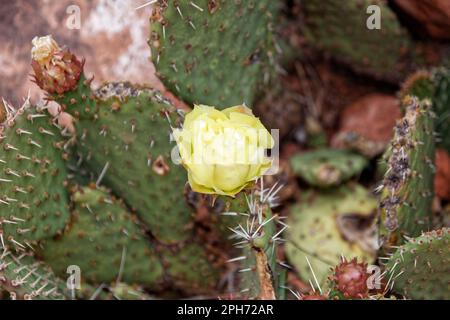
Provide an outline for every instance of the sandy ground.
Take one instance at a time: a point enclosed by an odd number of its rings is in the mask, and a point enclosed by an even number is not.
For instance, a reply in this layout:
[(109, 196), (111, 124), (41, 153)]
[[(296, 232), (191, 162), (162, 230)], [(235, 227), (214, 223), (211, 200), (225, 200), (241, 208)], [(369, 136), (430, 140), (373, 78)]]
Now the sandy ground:
[[(95, 75), (94, 85), (98, 85), (105, 81), (116, 81), (123, 80), (150, 85), (162, 90), (162, 85), (154, 76), (154, 68), (150, 60), (150, 50), (147, 44), (149, 33), (149, 25), (148, 18), (151, 12), (151, 5), (136, 9), (149, 0), (13, 0), (0, 0), (0, 69), (0, 96), (15, 104), (19, 103), (30, 91), (33, 100), (38, 100), (42, 96), (35, 84), (30, 81), (31, 77), (30, 57), (31, 41), (35, 36), (52, 34), (59, 44), (68, 46), (76, 55), (87, 58), (85, 70), (87, 75)], [(75, 18), (79, 11), (79, 29), (75, 28), (77, 24)]]

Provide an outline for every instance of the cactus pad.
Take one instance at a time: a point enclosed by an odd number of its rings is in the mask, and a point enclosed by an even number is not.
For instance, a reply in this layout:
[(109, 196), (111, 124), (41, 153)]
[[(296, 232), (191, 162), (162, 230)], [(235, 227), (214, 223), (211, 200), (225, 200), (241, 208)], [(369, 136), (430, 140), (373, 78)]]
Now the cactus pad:
[[(356, 185), (347, 185), (334, 190), (323, 191), (319, 194), (311, 192), (305, 194), (302, 202), (298, 205), (291, 207), (291, 214), (287, 222), (290, 227), (287, 231), (286, 253), (290, 262), (298, 271), (302, 279), (306, 281), (314, 279), (311, 269), (313, 270), (320, 284), (324, 284), (330, 268), (338, 264), (343, 257), (349, 259), (355, 257), (362, 261), (370, 263), (375, 259), (376, 239), (374, 233), (374, 213), (377, 206), (376, 202), (363, 187)], [(353, 231), (349, 225), (353, 220), (358, 227)]]
[(208, 0), (184, 1), (160, 1), (151, 19), (153, 31), (149, 43), (152, 50), (152, 58), (161, 79), (170, 90), (190, 104), (203, 104), (221, 107), (242, 104), (253, 105), (255, 94), (261, 82), (268, 79), (273, 71), (272, 21), (277, 13), (277, 2), (269, 0), (248, 1)]
[[(109, 83), (95, 92), (96, 106), (90, 117), (84, 115), (76, 122), (77, 136), (77, 152), (80, 157), (82, 165), (94, 173), (95, 178), (122, 196), (128, 206), (135, 210), (149, 228), (153, 236), (165, 243), (173, 243), (187, 239), (189, 235), (190, 209), (181, 198), (186, 181), (186, 175), (182, 167), (173, 163), (171, 159), (171, 153), (173, 146), (170, 142), (171, 126), (176, 126), (181, 119), (167, 101), (155, 90), (136, 88), (126, 83)], [(67, 108), (76, 114), (84, 104), (80, 103)]]
[(389, 260), (386, 266), (388, 272), (386, 277), (389, 278), (395, 292), (399, 293), (410, 299), (450, 300), (450, 229), (444, 228), (439, 230), (428, 232), (416, 238), (409, 239), (408, 241), (397, 249)]
[(14, 111), (5, 109), (8, 113), (0, 127), (0, 146), (1, 150), (0, 163), (0, 246), (11, 246), (22, 249), (28, 248), (39, 239), (49, 238), (61, 232), (69, 219), (68, 196), (65, 186), (67, 177), (64, 149), (64, 140), (60, 135), (59, 129), (53, 124), (52, 117), (42, 108), (31, 107), (27, 101), (22, 107)]
[(438, 135), (439, 140), (438, 145), (441, 146), (450, 152), (450, 70), (447, 68), (441, 67), (443, 68), (436, 69), (433, 74), (433, 80), (436, 86), (435, 91), (433, 102), (433, 109), (437, 116), (436, 123), (436, 131), (438, 132), (439, 136)]
[[(305, 11), (306, 21), (305, 36), (309, 43), (339, 61), (349, 65), (357, 72), (370, 75), (380, 79), (392, 81), (398, 81), (410, 71), (413, 58), (412, 47), (412, 41), (406, 31), (401, 25), (395, 14), (388, 6), (385, 1), (359, 0), (340, 1), (336, 0), (309, 0), (303, 2)], [(375, 29), (371, 30), (365, 25), (370, 16), (366, 11), (369, 6), (376, 4), (380, 11), (381, 30)]]
[(388, 168), (381, 186), (382, 190), (381, 203), (381, 241), (391, 245), (403, 242), (403, 236), (418, 236), (423, 230), (427, 230), (430, 222), (431, 206), (433, 195), (434, 159), (435, 146), (433, 132), (433, 115), (431, 111), (431, 105), (429, 100), (419, 101), (416, 97), (407, 96), (403, 98), (402, 104), (406, 111), (405, 117), (397, 123), (389, 152)]
[(360, 174), (367, 164), (367, 160), (363, 157), (343, 150), (322, 149), (306, 152), (295, 156), (291, 158), (291, 164), (293, 171), (309, 184), (313, 186), (324, 187), (336, 186), (356, 175)]
[(58, 275), (62, 276), (66, 274), (67, 266), (76, 265), (80, 267), (82, 278), (89, 283), (110, 283), (121, 277), (125, 281), (131, 283), (139, 283), (153, 289), (157, 288), (162, 276), (162, 267), (154, 251), (137, 221), (126, 209), (121, 201), (111, 196), (103, 190), (95, 190), (88, 188), (84, 188), (75, 192), (72, 197), (75, 205), (73, 221), (69, 224), (62, 236), (54, 240), (48, 240), (42, 243), (39, 253), (43, 260), (49, 264)]

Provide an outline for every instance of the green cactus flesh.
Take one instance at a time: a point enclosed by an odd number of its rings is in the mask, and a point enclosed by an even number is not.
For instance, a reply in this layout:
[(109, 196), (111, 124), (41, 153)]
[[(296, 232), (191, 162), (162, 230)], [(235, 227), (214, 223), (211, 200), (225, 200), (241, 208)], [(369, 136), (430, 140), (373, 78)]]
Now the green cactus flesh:
[(11, 251), (4, 250), (0, 255), (0, 293), (5, 292), (4, 297), (8, 299), (16, 300), (65, 300), (64, 295), (59, 291), (60, 283), (49, 268), (43, 264), (34, 260), (34, 258), (28, 254), (22, 253), (19, 255), (15, 254)]
[[(171, 152), (174, 145), (170, 143), (171, 125), (176, 126), (181, 119), (168, 102), (161, 97), (157, 91), (136, 88), (126, 83), (110, 83), (97, 90), (94, 97), (96, 106), (90, 110), (90, 114), (79, 118), (76, 123), (77, 137), (76, 152), (79, 158), (75, 161), (93, 172), (95, 178), (121, 196), (131, 208), (135, 210), (148, 227), (153, 236), (163, 243), (175, 243), (186, 239), (190, 236), (189, 225), (191, 218), (191, 211), (182, 199), (186, 178), (185, 170), (179, 165), (175, 165), (171, 159)], [(76, 115), (83, 106), (82, 101), (68, 108), (68, 112)]]
[[(280, 298), (284, 293), (284, 288), (280, 288), (280, 284), (284, 282), (285, 273), (279, 264), (277, 259), (278, 243), (280, 234), (277, 229), (278, 215), (273, 213), (268, 203), (261, 200), (260, 196), (255, 193), (248, 195), (241, 193), (235, 198), (227, 200), (225, 209), (227, 213), (222, 222), (224, 225), (228, 225), (228, 229), (233, 231), (230, 237), (239, 249), (239, 257), (235, 259), (239, 264), (239, 285), (240, 291), (239, 296), (254, 299), (269, 299)], [(247, 237), (242, 237), (243, 229), (247, 233)]]
[(256, 92), (263, 81), (267, 81), (273, 71), (272, 21), (276, 15), (278, 2), (269, 0), (233, 1), (217, 0), (173, 1), (160, 1), (152, 18), (152, 34), (149, 43), (152, 50), (152, 58), (161, 79), (169, 89), (189, 104), (199, 103), (216, 106), (221, 108), (244, 103), (252, 107)]
[(443, 68), (436, 69), (433, 74), (433, 80), (435, 84), (436, 88), (434, 97), (433, 102), (433, 109), (437, 116), (436, 123), (436, 130), (439, 136), (437, 137), (439, 138), (438, 145), (444, 148), (450, 152), (450, 69), (442, 67)]
[[(412, 50), (412, 42), (409, 36), (398, 20), (395, 14), (388, 6), (385, 1), (359, 0), (342, 1), (338, 0), (309, 0), (303, 2), (306, 20), (306, 27), (304, 31), (307, 41), (312, 45), (338, 60), (350, 65), (355, 71), (374, 76), (381, 79), (397, 81), (404, 77), (411, 68), (410, 61), (415, 59)], [(376, 4), (380, 9), (381, 30), (368, 28), (366, 24), (370, 19), (375, 17), (365, 12), (369, 6)]]
[(324, 187), (336, 186), (356, 175), (360, 174), (367, 164), (367, 160), (363, 157), (343, 150), (323, 149), (317, 149), (317, 150), (306, 152), (295, 156), (291, 158), (291, 164), (293, 171), (309, 184), (313, 186)]
[(22, 249), (28, 249), (38, 240), (52, 237), (62, 231), (70, 216), (68, 205), (68, 196), (65, 186), (67, 177), (65, 155), (63, 148), (64, 142), (57, 127), (53, 124), (51, 116), (42, 108), (30, 107), (27, 102), (23, 107), (10, 114), (4, 123), (0, 125), (0, 147), (2, 151), (0, 159), (0, 246), (11, 246)]
[(387, 272), (386, 277), (393, 286), (394, 291), (411, 299), (450, 300), (450, 229), (444, 228), (442, 229), (425, 233), (418, 237), (409, 239), (406, 243), (399, 247), (389, 259), (386, 266)]
[[(332, 190), (325, 190), (320, 193), (310, 192), (305, 194), (302, 202), (291, 208), (291, 214), (287, 222), (289, 226), (286, 233), (286, 253), (289, 261), (297, 270), (304, 281), (314, 281), (315, 276), (320, 285), (325, 284), (330, 268), (338, 264), (342, 258), (350, 259), (356, 257), (361, 261), (370, 263), (375, 259), (376, 247), (374, 215), (377, 205), (376, 200), (371, 197), (367, 190), (358, 185), (346, 185)], [(354, 224), (357, 228), (351, 228)]]
[(139, 283), (153, 289), (157, 288), (162, 278), (163, 269), (155, 252), (138, 222), (127, 210), (122, 202), (102, 190), (94, 190), (87, 187), (74, 193), (73, 198), (75, 207), (72, 221), (67, 227), (63, 235), (56, 239), (44, 241), (39, 248), (39, 256), (62, 278), (66, 273), (68, 266), (73, 265), (80, 267), (82, 278), (89, 283), (110, 283), (119, 278), (128, 283)]
[(398, 122), (390, 148), (387, 152), (389, 156), (386, 173), (381, 186), (381, 218), (380, 231), (381, 241), (391, 245), (402, 243), (404, 240), (403, 236), (418, 236), (422, 231), (427, 230), (430, 222), (431, 207), (433, 195), (434, 163), (435, 144), (434, 140), (433, 115), (431, 111), (431, 105), (429, 100), (419, 101), (416, 97), (407, 96), (401, 101), (406, 111), (405, 117)]

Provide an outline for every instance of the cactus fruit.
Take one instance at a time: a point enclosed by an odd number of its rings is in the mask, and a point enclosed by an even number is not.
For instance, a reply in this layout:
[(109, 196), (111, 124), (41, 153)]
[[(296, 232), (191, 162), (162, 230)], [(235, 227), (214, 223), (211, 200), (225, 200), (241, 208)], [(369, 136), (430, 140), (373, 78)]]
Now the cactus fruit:
[(389, 259), (386, 266), (387, 272), (386, 276), (395, 292), (403, 295), (408, 298), (413, 299), (450, 300), (450, 228), (444, 228), (443, 229), (427, 232), (416, 238), (411, 238), (404, 244), (397, 249)]
[(29, 249), (38, 240), (49, 238), (61, 232), (69, 219), (68, 196), (65, 187), (67, 180), (65, 154), (63, 149), (64, 140), (60, 135), (58, 129), (49, 113), (41, 107), (32, 107), (27, 100), (24, 105), (16, 110), (7, 104), (3, 103), (4, 122), (0, 123), (0, 146), (2, 150), (0, 157), (0, 246), (14, 247), (21, 250)]
[(310, 185), (318, 187), (328, 187), (338, 185), (356, 175), (360, 174), (367, 164), (367, 160), (363, 157), (343, 150), (323, 149), (316, 149), (318, 150), (311, 151), (296, 155), (291, 158), (291, 165), (294, 173), (298, 175)]
[(32, 256), (26, 253), (22, 253), (18, 256), (11, 251), (5, 250), (0, 255), (0, 293), (6, 291), (6, 297), (12, 300), (31, 300), (35, 299), (40, 300), (63, 300), (65, 297), (59, 290), (60, 283), (48, 267), (39, 262), (35, 261)]
[(152, 33), (149, 42), (152, 52), (152, 57), (159, 76), (168, 88), (189, 104), (199, 104), (214, 105), (220, 108), (244, 103), (253, 106), (255, 95), (262, 81), (267, 81), (274, 69), (274, 50), (272, 35), (272, 22), (277, 14), (277, 2), (269, 0), (249, 1), (202, 0), (188, 1), (165, 0), (158, 3), (151, 18)]
[[(304, 32), (306, 39), (310, 44), (343, 63), (349, 65), (357, 72), (373, 76), (380, 79), (396, 82), (406, 75), (412, 68), (412, 61), (415, 60), (412, 41), (406, 31), (401, 25), (395, 14), (388, 6), (385, 1), (359, 0), (340, 1), (336, 0), (309, 0), (303, 2), (305, 12), (306, 24)], [(382, 30), (372, 30), (366, 25), (375, 17), (367, 13), (368, 7), (375, 3), (380, 10)]]
[(389, 155), (388, 168), (379, 189), (381, 193), (380, 208), (381, 208), (380, 241), (389, 245), (399, 244), (404, 241), (403, 236), (418, 236), (422, 230), (427, 230), (431, 217), (431, 206), (433, 195), (434, 157), (435, 150), (434, 137), (433, 114), (431, 110), (431, 104), (429, 100), (419, 101), (416, 97), (407, 96), (402, 99), (402, 104), (406, 111), (405, 117), (397, 123), (393, 140), (387, 154)]
[(369, 277), (369, 273), (367, 271), (367, 263), (358, 263), (356, 257), (350, 261), (348, 261), (344, 258), (339, 265), (334, 268), (331, 278), (332, 286), (331, 284), (332, 291), (331, 298), (340, 296), (341, 295), (346, 299), (350, 298), (353, 299), (360, 299), (367, 298), (369, 293), (369, 289), (367, 285), (367, 281)]
[(129, 283), (141, 283), (147, 287), (155, 289), (160, 285), (163, 270), (155, 251), (147, 240), (144, 232), (134, 217), (128, 212), (121, 201), (111, 196), (103, 190), (96, 190), (88, 188), (84, 188), (73, 193), (72, 199), (75, 206), (72, 220), (62, 235), (56, 239), (42, 241), (37, 254), (60, 276), (66, 274), (67, 266), (76, 265), (80, 267), (84, 279), (89, 283), (111, 283), (118, 277)]
[(286, 237), (287, 243), (285, 248), (288, 259), (297, 270), (304, 281), (315, 279), (321, 285), (325, 283), (329, 269), (339, 263), (343, 257), (348, 258), (356, 257), (362, 261), (370, 263), (375, 259), (376, 250), (375, 223), (375, 211), (377, 206), (376, 202), (362, 186), (349, 184), (333, 190), (324, 190), (320, 193), (310, 192), (304, 195), (304, 200), (298, 205), (291, 207), (291, 214), (287, 222), (289, 226)]

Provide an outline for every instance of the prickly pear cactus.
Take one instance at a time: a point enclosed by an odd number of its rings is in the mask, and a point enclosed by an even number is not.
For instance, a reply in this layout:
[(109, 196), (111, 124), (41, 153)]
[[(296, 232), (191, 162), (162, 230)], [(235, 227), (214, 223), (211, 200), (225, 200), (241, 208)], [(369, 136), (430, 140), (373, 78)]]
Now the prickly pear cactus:
[(277, 14), (277, 1), (265, 0), (252, 1), (204, 0), (189, 1), (165, 0), (157, 3), (151, 18), (152, 33), (149, 42), (152, 52), (152, 58), (160, 78), (169, 89), (191, 105), (198, 103), (223, 107), (241, 104), (253, 105), (255, 94), (262, 82), (267, 82), (274, 71), (274, 49), (272, 35), (273, 21)]
[(389, 259), (386, 266), (387, 273), (386, 277), (394, 291), (403, 295), (408, 298), (413, 299), (450, 300), (450, 228), (444, 228), (437, 230), (425, 233), (418, 237), (409, 239), (406, 243), (399, 247)]
[(433, 99), (433, 109), (437, 116), (436, 123), (436, 130), (438, 134), (438, 145), (441, 146), (450, 152), (450, 72), (449, 68), (442, 67), (435, 70), (432, 75), (433, 81), (435, 85), (435, 91)]
[(320, 187), (328, 187), (338, 185), (356, 175), (360, 174), (367, 164), (367, 160), (362, 156), (342, 150), (324, 149), (316, 149), (318, 150), (311, 151), (296, 155), (291, 158), (291, 165), (294, 173), (298, 175), (310, 185)]
[[(272, 212), (270, 199), (276, 198), (276, 190), (272, 188), (264, 190), (263, 195), (253, 192), (249, 195), (241, 193), (234, 199), (228, 201), (227, 212), (222, 213), (227, 216), (223, 221), (224, 224), (235, 227), (228, 227), (232, 234), (230, 238), (234, 241), (234, 246), (240, 249), (240, 255), (229, 260), (230, 263), (239, 263), (239, 296), (251, 299), (268, 300), (280, 298), (284, 296), (284, 289), (283, 284), (285, 280), (285, 274), (282, 264), (279, 263), (277, 255), (279, 245), (282, 241), (282, 233), (288, 226), (281, 221), (278, 215)], [(277, 226), (281, 226), (283, 228), (279, 230)]]
[(214, 292), (220, 273), (219, 271), (222, 266), (216, 256), (212, 251), (208, 253), (200, 242), (191, 241), (170, 246), (158, 246), (157, 249), (160, 255), (162, 264), (164, 268), (167, 280), (166, 282), (167, 286), (178, 288), (188, 294), (206, 294)]
[(182, 167), (173, 163), (171, 156), (173, 146), (170, 142), (171, 126), (177, 126), (181, 119), (172, 107), (161, 97), (157, 91), (137, 89), (127, 84), (116, 83), (104, 86), (96, 92), (96, 109), (91, 111), (93, 119), (79, 119), (76, 124), (77, 136), (77, 152), (82, 165), (90, 169), (99, 180), (118, 194), (120, 194), (131, 208), (135, 209), (157, 239), (166, 243), (174, 243), (189, 238), (189, 224), (191, 220), (191, 211), (179, 196), (183, 194), (186, 176)]
[(63, 149), (64, 140), (60, 135), (58, 129), (49, 113), (42, 107), (31, 106), (27, 100), (24, 105), (17, 110), (5, 103), (0, 106), (3, 120), (0, 126), (0, 146), (1, 150), (0, 161), (0, 247), (12, 247), (22, 250), (29, 249), (39, 240), (49, 238), (61, 232), (69, 219), (68, 196), (65, 188), (67, 178), (65, 154)]
[(320, 193), (310, 192), (305, 194), (302, 202), (291, 208), (290, 216), (287, 221), (288, 227), (286, 234), (287, 243), (285, 249), (289, 261), (297, 270), (304, 281), (311, 281), (315, 284), (324, 285), (330, 268), (338, 264), (343, 257), (349, 259), (356, 257), (361, 261), (371, 263), (376, 257), (375, 212), (377, 205), (375, 199), (371, 197), (367, 190), (358, 185), (347, 185), (333, 190), (327, 190)]
[(80, 267), (84, 279), (89, 283), (110, 283), (119, 278), (130, 283), (141, 283), (150, 288), (157, 288), (160, 284), (163, 270), (155, 251), (146, 237), (144, 231), (137, 221), (126, 209), (121, 201), (111, 196), (103, 190), (96, 190), (88, 188), (84, 188), (73, 193), (72, 198), (75, 206), (72, 220), (63, 234), (59, 238), (42, 242), (39, 248), (39, 256), (62, 278), (66, 273), (68, 266), (73, 265)]
[(435, 147), (434, 136), (434, 116), (431, 109), (431, 104), (429, 100), (420, 101), (415, 97), (407, 96), (403, 98), (402, 104), (406, 111), (404, 118), (399, 121), (395, 128), (395, 134), (388, 151), (389, 158), (387, 162), (388, 167), (383, 181), (379, 188), (381, 192), (380, 208), (381, 212), (381, 227), (380, 231), (381, 241), (391, 245), (402, 243), (405, 236), (418, 236), (423, 230), (427, 230), (430, 222), (431, 206), (433, 194), (434, 160)]
[[(411, 61), (415, 59), (412, 50), (412, 42), (409, 36), (398, 20), (395, 14), (388, 6), (386, 1), (358, 0), (341, 1), (337, 0), (309, 0), (302, 2), (305, 11), (306, 25), (304, 33), (308, 42), (315, 47), (336, 59), (350, 66), (358, 72), (391, 81), (397, 81), (403, 78), (412, 67)], [(381, 25), (381, 29), (371, 29), (366, 25), (374, 22), (378, 15)], [(374, 11), (367, 12), (370, 5), (376, 5)]]
[[(171, 154), (173, 147), (170, 142), (171, 126), (176, 126), (181, 120), (174, 107), (155, 90), (134, 86), (128, 83), (107, 83), (95, 92), (90, 89), (90, 82), (81, 73), (77, 82), (64, 92), (58, 93), (47, 91), (47, 99), (57, 101), (64, 111), (70, 114), (74, 119), (76, 135), (72, 140), (74, 147), (70, 152), (72, 161), (76, 163), (81, 171), (87, 168), (98, 185), (102, 183), (111, 188), (116, 194), (120, 194), (129, 206), (136, 211), (159, 241), (166, 243), (175, 243), (189, 238), (190, 210), (184, 202), (178, 200), (183, 192), (186, 179), (183, 169), (171, 161)], [(36, 83), (48, 83), (52, 79), (48, 76)], [(42, 75), (36, 73), (35, 77), (39, 79)], [(63, 50), (58, 48), (53, 55)]]
[(31, 255), (23, 253), (16, 254), (11, 251), (5, 250), (0, 255), (0, 293), (6, 291), (5, 298), (13, 300), (64, 300), (65, 298), (59, 289), (60, 285), (59, 281), (48, 267), (41, 263), (36, 261)]
[(331, 289), (328, 296), (332, 299), (363, 299), (368, 297), (369, 293), (369, 289), (367, 285), (367, 281), (370, 275), (367, 269), (367, 263), (358, 263), (357, 259), (355, 258), (350, 261), (348, 261), (344, 258), (333, 270), (330, 280), (331, 284), (329, 286)]

